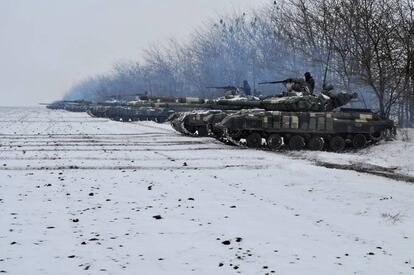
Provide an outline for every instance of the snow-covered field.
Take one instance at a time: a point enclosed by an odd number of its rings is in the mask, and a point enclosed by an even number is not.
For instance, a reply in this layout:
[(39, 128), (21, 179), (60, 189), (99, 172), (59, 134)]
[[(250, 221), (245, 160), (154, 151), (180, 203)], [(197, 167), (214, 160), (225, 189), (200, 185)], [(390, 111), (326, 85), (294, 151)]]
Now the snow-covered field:
[(387, 168), (392, 168), (396, 173), (400, 173), (404, 175), (414, 176), (414, 129), (403, 129), (398, 131), (396, 139), (392, 142), (381, 141), (378, 145), (369, 147), (360, 151), (343, 153), (339, 156), (335, 153), (329, 152), (314, 152), (310, 151), (302, 152), (291, 152), (290, 155), (311, 160), (317, 160), (327, 162), (344, 164), (367, 165), (375, 165)]
[[(227, 147), (209, 138), (184, 137), (174, 132), (169, 126), (146, 122), (124, 124), (63, 111), (51, 111), (41, 108), (0, 108), (0, 273), (13, 274), (280, 274), (414, 274), (414, 185), (361, 173), (317, 167), (310, 161), (286, 154)], [(361, 152), (341, 154), (305, 152), (305, 157), (312, 160), (318, 158), (344, 162), (359, 161), (398, 167), (403, 173), (412, 174), (413, 143), (398, 141), (369, 148)]]

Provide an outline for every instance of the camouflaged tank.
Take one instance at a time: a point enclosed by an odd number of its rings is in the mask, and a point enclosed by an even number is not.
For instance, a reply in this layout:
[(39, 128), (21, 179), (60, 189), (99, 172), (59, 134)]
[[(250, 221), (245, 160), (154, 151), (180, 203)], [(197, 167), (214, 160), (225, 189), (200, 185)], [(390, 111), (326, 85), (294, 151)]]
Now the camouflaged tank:
[[(212, 100), (208, 100), (208, 108), (194, 108), (190, 111), (180, 112), (176, 112), (168, 119), (175, 130), (185, 135), (194, 136), (213, 136), (220, 140), (223, 134), (220, 129), (214, 126), (221, 121), (224, 117), (239, 110), (244, 109), (258, 108), (260, 105), (260, 98), (250, 95), (250, 91), (247, 92), (245, 88), (233, 86), (224, 86), (222, 87), (206, 87), (209, 88), (223, 90), (224, 97)], [(248, 86), (248, 82), (244, 81), (245, 86)]]
[(175, 130), (183, 134), (193, 136), (213, 136), (219, 139), (222, 137), (222, 132), (214, 126), (228, 115), (243, 109), (252, 109), (260, 107), (260, 99), (253, 97), (236, 97), (219, 99), (209, 104), (209, 108), (204, 109), (200, 108), (195, 108), (191, 111), (183, 112), (177, 112), (168, 119)]
[(51, 103), (44, 103), (45, 106), (46, 104), (46, 108), (53, 110), (64, 110), (64, 108), (68, 101), (58, 100), (60, 101), (55, 101)]
[(118, 106), (99, 106), (99, 105), (89, 109), (87, 112), (90, 116), (95, 117), (107, 118), (116, 121), (124, 122), (141, 121), (154, 121), (160, 123), (164, 123), (171, 114), (171, 112), (169, 109), (154, 107), (140, 107)]
[(73, 112), (85, 112), (94, 105), (91, 101), (81, 100), (72, 101), (64, 100), (59, 100), (61, 101), (56, 101), (46, 105), (46, 108), (54, 110), (65, 110)]
[(310, 150), (321, 150), (328, 149), (336, 152), (343, 151), (346, 147), (358, 149), (365, 147), (369, 144), (377, 142), (385, 137), (395, 135), (395, 129), (393, 121), (381, 119), (378, 115), (367, 109), (359, 109), (343, 108), (339, 111), (317, 112), (300, 112), (278, 111), (254, 110), (246, 110), (233, 114), (229, 115), (222, 120), (218, 126), (224, 133), (225, 137), (235, 144), (240, 144), (240, 141), (244, 139), (248, 147), (255, 148), (266, 147), (273, 150), (279, 149), (283, 147), (293, 150), (301, 150), (306, 148)]

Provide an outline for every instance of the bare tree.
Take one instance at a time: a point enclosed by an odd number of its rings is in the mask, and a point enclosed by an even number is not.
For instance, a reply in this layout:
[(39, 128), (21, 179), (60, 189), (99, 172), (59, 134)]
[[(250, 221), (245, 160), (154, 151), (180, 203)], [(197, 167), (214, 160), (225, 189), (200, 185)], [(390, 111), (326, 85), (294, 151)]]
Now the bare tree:
[[(78, 98), (83, 97), (101, 99), (110, 95), (148, 92), (155, 95), (196, 96), (211, 97), (220, 95), (204, 88), (211, 85), (241, 85), (244, 80), (249, 80), (254, 86), (258, 80), (293, 77), (301, 75), (306, 71), (312, 71), (316, 75), (320, 88), (331, 82), (340, 89), (359, 92), (366, 107), (376, 106), (382, 117), (397, 116), (401, 125), (405, 123), (412, 125), (414, 121), (414, 7), (412, 0), (281, 0), (255, 10), (248, 14), (242, 12), (223, 15), (195, 30), (186, 44), (172, 39), (167, 43), (150, 47), (145, 52), (145, 60), (144, 64), (130, 63), (115, 65), (113, 71), (107, 75), (90, 78), (74, 86), (69, 93), (68, 98)], [(269, 87), (259, 87), (267, 93), (275, 91)]]

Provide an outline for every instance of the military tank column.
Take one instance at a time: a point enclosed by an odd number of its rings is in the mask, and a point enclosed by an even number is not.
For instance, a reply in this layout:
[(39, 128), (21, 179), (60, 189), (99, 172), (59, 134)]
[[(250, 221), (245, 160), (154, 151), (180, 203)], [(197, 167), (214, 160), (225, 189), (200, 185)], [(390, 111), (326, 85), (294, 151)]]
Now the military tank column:
[(259, 82), (260, 85), (275, 84), (284, 84), (286, 90), (281, 94), (270, 96), (257, 96), (256, 90), (252, 96), (250, 85), (245, 81), (243, 87), (230, 86), (212, 87), (207, 88), (222, 90), (224, 95), (216, 99), (207, 99), (191, 97), (180, 97), (137, 95), (134, 100), (125, 100), (115, 99), (95, 103), (83, 100), (73, 101), (58, 101), (48, 105), (49, 109), (60, 109), (79, 112), (86, 112), (93, 117), (102, 117), (123, 122), (149, 120), (161, 123), (168, 121), (175, 130), (185, 135), (192, 136), (211, 136), (223, 142), (235, 145), (246, 145), (252, 148), (267, 148), (273, 150), (285, 149), (296, 150), (308, 149), (313, 150), (329, 150), (339, 152), (347, 148), (359, 149), (376, 142), (395, 133), (395, 128), (392, 120), (384, 120), (370, 110), (364, 109), (340, 108), (358, 97), (355, 93), (333, 92), (331, 87), (325, 87), (318, 94), (314, 93), (314, 80), (307, 72), (304, 79), (291, 78), (283, 80)]
[(210, 135), (222, 141), (229, 142), (235, 145), (246, 145), (252, 148), (268, 148), (272, 150), (284, 149), (299, 150), (305, 149), (314, 150), (329, 150), (339, 152), (347, 148), (359, 149), (394, 134), (394, 124), (392, 120), (384, 120), (370, 110), (365, 109), (339, 108), (356, 99), (358, 95), (342, 92), (334, 93), (331, 87), (323, 89), (317, 96), (313, 92), (314, 87), (304, 80), (300, 79), (285, 79), (287, 80), (262, 82), (259, 84), (276, 84), (281, 83), (286, 86), (287, 91), (280, 95), (261, 98), (240, 97), (236, 100), (232, 98), (224, 98), (216, 100), (217, 106), (237, 107), (241, 111), (225, 110), (194, 111), (185, 113), (176, 113), (172, 120), (173, 128), (186, 135), (199, 136)]

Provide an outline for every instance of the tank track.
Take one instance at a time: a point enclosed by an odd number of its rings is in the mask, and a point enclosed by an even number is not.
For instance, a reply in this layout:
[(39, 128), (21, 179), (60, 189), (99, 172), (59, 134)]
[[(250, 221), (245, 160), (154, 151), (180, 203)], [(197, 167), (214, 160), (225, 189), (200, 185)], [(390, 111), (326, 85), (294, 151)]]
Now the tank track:
[(188, 112), (183, 112), (179, 114), (179, 116), (170, 121), (171, 126), (178, 132), (188, 136), (197, 137), (198, 135), (189, 131), (185, 126), (185, 117), (190, 113)]
[[(315, 151), (327, 151), (340, 152), (352, 150), (359, 150), (370, 146), (379, 142), (383, 140), (393, 140), (396, 134), (395, 129), (389, 130), (384, 130), (379, 137), (372, 137), (366, 138), (366, 141), (361, 144), (355, 144), (355, 141), (348, 138), (342, 138), (345, 144), (336, 147), (330, 144), (333, 139), (341, 136), (338, 135), (332, 136), (329, 141), (327, 138), (321, 137), (317, 135), (312, 135), (306, 139), (302, 137), (305, 142), (301, 148), (296, 147), (288, 142), (289, 141), (282, 137), (284, 142), (277, 148), (271, 148), (268, 143), (265, 137), (260, 141), (260, 145), (253, 146), (247, 142), (242, 142), (241, 139), (236, 138), (231, 135), (228, 129), (224, 129), (224, 133), (221, 139), (232, 145), (237, 146), (243, 148), (259, 149), (269, 151), (298, 151), (302, 150)], [(308, 147), (309, 141), (315, 137), (319, 137), (323, 139), (323, 145), (321, 148), (313, 149)], [(292, 135), (291, 138), (294, 137), (300, 135)], [(341, 144), (342, 144), (342, 140), (339, 139)], [(357, 133), (354, 137), (359, 135)], [(265, 139), (265, 142), (262, 140)]]

